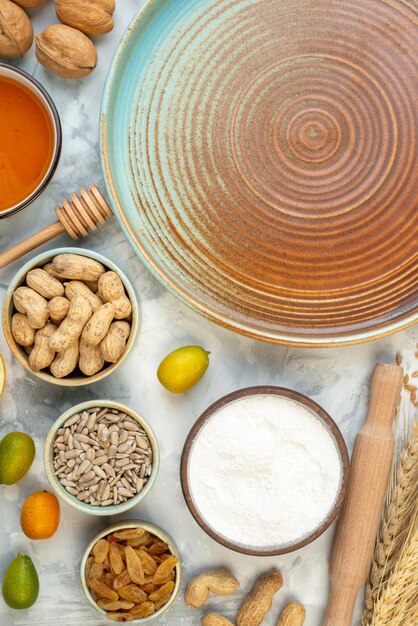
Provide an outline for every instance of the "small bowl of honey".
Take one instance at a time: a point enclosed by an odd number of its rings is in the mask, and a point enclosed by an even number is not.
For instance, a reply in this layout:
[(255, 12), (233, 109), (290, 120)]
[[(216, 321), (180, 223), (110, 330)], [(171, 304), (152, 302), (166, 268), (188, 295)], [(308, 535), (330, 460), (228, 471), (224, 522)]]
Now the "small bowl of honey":
[(25, 72), (11, 65), (0, 63), (0, 219), (7, 217), (21, 210), (33, 201), (44, 189), (50, 180), (57, 166), (61, 150), (61, 126), (57, 110), (51, 98), (39, 82)]

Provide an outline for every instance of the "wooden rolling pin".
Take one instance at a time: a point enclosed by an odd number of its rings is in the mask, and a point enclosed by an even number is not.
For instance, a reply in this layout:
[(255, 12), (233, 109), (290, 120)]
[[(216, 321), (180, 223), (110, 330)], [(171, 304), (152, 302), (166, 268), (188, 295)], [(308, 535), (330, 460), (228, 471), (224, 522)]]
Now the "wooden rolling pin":
[(113, 215), (111, 209), (95, 185), (91, 185), (88, 191), (81, 187), (79, 195), (71, 193), (70, 200), (64, 199), (61, 206), (56, 206), (55, 210), (58, 220), (6, 251), (0, 254), (0, 269), (32, 250), (66, 231), (72, 239), (77, 239), (81, 236), (87, 236), (90, 230), (97, 230), (98, 224), (105, 224), (106, 218)]
[(378, 364), (374, 371), (372, 379), (368, 415), (366, 421), (357, 436), (352, 456), (348, 489), (334, 539), (330, 569), (330, 593), (323, 626), (351, 626), (354, 608), (358, 592), (367, 579), (391, 469), (394, 449), (394, 439), (392, 429), (392, 421), (398, 409), (403, 382), (403, 369), (397, 365)]

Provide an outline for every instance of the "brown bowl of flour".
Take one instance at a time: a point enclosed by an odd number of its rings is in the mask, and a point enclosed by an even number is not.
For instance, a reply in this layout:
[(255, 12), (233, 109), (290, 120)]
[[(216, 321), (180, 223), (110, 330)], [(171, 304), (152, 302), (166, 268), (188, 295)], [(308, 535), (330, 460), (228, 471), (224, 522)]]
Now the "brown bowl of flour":
[(269, 556), (287, 553), (305, 546), (321, 535), (335, 519), (341, 507), (345, 494), (349, 461), (347, 449), (342, 435), (335, 422), (317, 403), (295, 391), (278, 387), (264, 386), (246, 388), (225, 396), (210, 406), (197, 420), (186, 439), (181, 460), (181, 481), (183, 493), (190, 512), (204, 531), (219, 543), (237, 552), (259, 556)]

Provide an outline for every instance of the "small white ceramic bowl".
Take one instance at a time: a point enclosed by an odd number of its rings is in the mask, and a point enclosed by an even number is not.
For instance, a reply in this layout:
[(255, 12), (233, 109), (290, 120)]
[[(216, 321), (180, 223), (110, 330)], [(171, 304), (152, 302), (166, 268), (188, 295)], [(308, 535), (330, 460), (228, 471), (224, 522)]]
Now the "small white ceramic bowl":
[[(68, 504), (79, 511), (96, 516), (107, 516), (120, 514), (127, 511), (141, 502), (153, 486), (158, 473), (160, 460), (157, 441), (152, 430), (146, 421), (130, 408), (119, 403), (106, 400), (96, 400), (78, 404), (65, 412), (58, 419), (53, 425), (48, 434), (45, 442), (44, 451), (44, 466), (47, 477), (52, 488), (56, 495)], [(53, 464), (53, 450), (54, 442), (57, 436), (57, 431), (62, 427), (66, 420), (77, 413), (93, 408), (94, 407), (116, 409), (127, 414), (134, 419), (143, 427), (147, 434), (152, 447), (153, 455), (152, 471), (150, 476), (142, 491), (125, 502), (115, 505), (110, 505), (105, 507), (95, 506), (81, 501), (67, 491), (67, 490), (60, 482), (56, 476)]]
[(16, 213), (26, 207), (40, 195), (50, 181), (57, 167), (60, 158), (62, 139), (62, 134), (60, 121), (58, 113), (54, 103), (48, 93), (39, 82), (26, 72), (12, 65), (0, 61), (0, 76), (13, 80), (21, 84), (32, 93), (40, 102), (46, 114), (50, 119), (53, 135), (53, 149), (47, 169), (43, 178), (29, 196), (25, 198), (16, 204), (0, 212), (0, 219), (5, 218)]
[[(12, 280), (5, 295), (3, 307), (3, 329), (6, 340), (13, 354), (28, 372), (40, 379), (63, 387), (78, 387), (90, 384), (101, 380), (114, 371), (124, 361), (134, 344), (140, 324), (140, 307), (133, 287), (126, 275), (109, 259), (95, 252), (81, 248), (66, 247), (48, 251), (38, 255), (23, 265)], [(24, 283), (27, 273), (32, 269), (43, 266), (51, 261), (56, 255), (65, 253), (70, 253), (88, 257), (100, 262), (108, 269), (118, 274), (124, 286), (132, 305), (131, 333), (128, 339), (124, 353), (116, 363), (110, 363), (93, 376), (80, 375), (74, 377), (71, 373), (68, 377), (58, 379), (46, 371), (35, 372), (30, 367), (27, 354), (22, 346), (18, 345), (13, 336), (11, 329), (11, 321), (14, 313), (13, 294), (16, 289)]]
[(152, 615), (145, 618), (134, 620), (128, 623), (135, 624), (143, 624), (152, 620), (157, 619), (171, 607), (179, 593), (182, 576), (182, 570), (180, 554), (173, 540), (159, 527), (149, 522), (141, 520), (126, 520), (115, 524), (103, 530), (93, 538), (87, 547), (81, 561), (80, 570), (81, 585), (88, 600), (101, 616), (106, 617), (106, 611), (100, 608), (94, 600), (91, 595), (88, 588), (85, 575), (85, 568), (87, 559), (93, 547), (99, 540), (104, 538), (113, 532), (124, 529), (139, 528), (143, 528), (156, 536), (163, 541), (167, 543), (172, 554), (178, 557), (179, 561), (176, 567), (176, 577), (174, 590), (168, 602)]

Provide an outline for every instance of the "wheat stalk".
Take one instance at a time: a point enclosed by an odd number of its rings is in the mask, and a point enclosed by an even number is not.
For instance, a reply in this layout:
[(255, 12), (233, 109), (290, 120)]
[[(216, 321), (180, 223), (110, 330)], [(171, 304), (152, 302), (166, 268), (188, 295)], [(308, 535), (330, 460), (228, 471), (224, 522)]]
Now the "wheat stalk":
[[(415, 422), (412, 428), (412, 434), (407, 445), (401, 453), (394, 480), (389, 490), (388, 499), (376, 544), (374, 556), (365, 593), (365, 600), (366, 608), (362, 617), (362, 626), (368, 626), (371, 621), (379, 599), (383, 592), (405, 542), (412, 519), (416, 511), (416, 497), (418, 486), (418, 422)], [(415, 622), (409, 622), (409, 626)]]
[(369, 626), (410, 626), (417, 622), (411, 621), (417, 613), (418, 595), (417, 577), (418, 567), (418, 506), (416, 501), (414, 509), (414, 514), (409, 533), (405, 541), (398, 559), (380, 596), (375, 603), (373, 615)]

